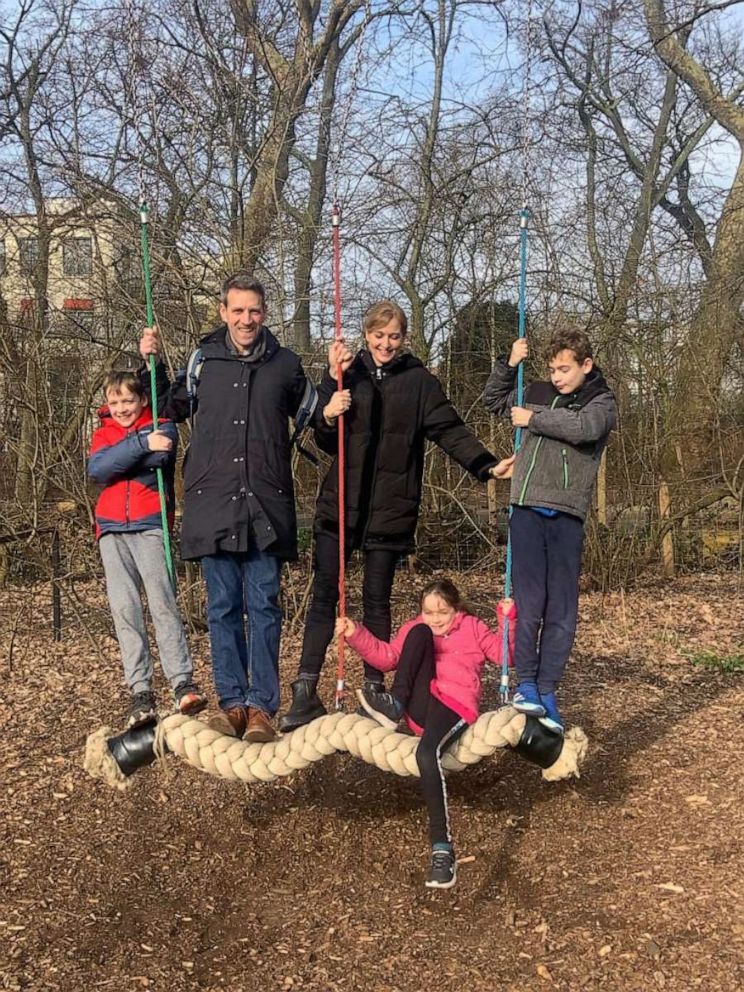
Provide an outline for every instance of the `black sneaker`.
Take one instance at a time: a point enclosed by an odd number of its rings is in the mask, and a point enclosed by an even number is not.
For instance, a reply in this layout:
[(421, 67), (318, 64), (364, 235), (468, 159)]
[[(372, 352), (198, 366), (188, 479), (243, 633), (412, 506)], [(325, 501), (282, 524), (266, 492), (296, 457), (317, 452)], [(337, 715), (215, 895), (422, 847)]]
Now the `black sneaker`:
[(400, 702), (390, 693), (376, 689), (372, 689), (366, 683), (364, 687), (356, 693), (365, 715), (369, 715), (383, 726), (396, 730), (403, 714), (403, 708)]
[(156, 701), (153, 691), (148, 690), (140, 692), (132, 694), (132, 696), (127, 723), (128, 728), (137, 726), (157, 716)]
[(201, 692), (196, 683), (190, 680), (186, 680), (175, 687), (174, 692), (176, 705), (179, 711), (185, 715), (192, 716), (202, 711), (207, 705), (207, 698), (205, 694)]
[(432, 852), (431, 864), (425, 882), (425, 887), (447, 889), (453, 887), (456, 882), (456, 859), (453, 851), (445, 850), (436, 850)]

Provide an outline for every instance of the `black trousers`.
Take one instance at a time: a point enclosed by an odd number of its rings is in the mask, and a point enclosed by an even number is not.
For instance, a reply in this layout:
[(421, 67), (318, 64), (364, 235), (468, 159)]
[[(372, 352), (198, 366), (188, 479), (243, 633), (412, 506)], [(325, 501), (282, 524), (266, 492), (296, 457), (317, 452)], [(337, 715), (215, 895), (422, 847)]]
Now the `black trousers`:
[[(338, 539), (336, 535), (319, 531), (316, 537), (312, 599), (308, 612), (299, 667), (300, 674), (318, 676), (324, 663), (327, 649), (333, 637), (338, 599), (339, 561)], [(390, 601), (398, 552), (385, 550), (364, 550), (364, 571), (362, 595), (362, 622), (377, 638), (389, 642), (391, 630), (391, 614)], [(364, 678), (375, 681), (382, 681), (381, 672), (364, 663)], [(347, 547), (347, 562), (352, 550)]]
[(452, 843), (445, 778), (441, 762), (442, 752), (462, 735), (468, 725), (464, 719), (431, 694), (431, 682), (435, 675), (433, 633), (426, 624), (419, 624), (410, 631), (405, 640), (391, 691), (414, 722), (424, 729), (416, 754), (422, 793), (428, 812), (431, 844)]

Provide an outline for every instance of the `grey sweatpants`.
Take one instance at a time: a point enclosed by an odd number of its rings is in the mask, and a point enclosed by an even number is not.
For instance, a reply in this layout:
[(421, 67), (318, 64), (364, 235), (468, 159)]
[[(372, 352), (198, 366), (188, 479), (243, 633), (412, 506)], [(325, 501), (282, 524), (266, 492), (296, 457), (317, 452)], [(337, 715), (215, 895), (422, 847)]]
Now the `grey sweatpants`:
[(158, 528), (140, 532), (106, 534), (100, 538), (99, 545), (105, 573), (109, 603), (122, 657), (125, 681), (133, 693), (150, 690), (153, 670), (141, 597), (143, 585), (155, 629), (162, 669), (172, 687), (192, 678), (193, 666), (175, 596), (171, 586), (166, 565), (162, 535)]

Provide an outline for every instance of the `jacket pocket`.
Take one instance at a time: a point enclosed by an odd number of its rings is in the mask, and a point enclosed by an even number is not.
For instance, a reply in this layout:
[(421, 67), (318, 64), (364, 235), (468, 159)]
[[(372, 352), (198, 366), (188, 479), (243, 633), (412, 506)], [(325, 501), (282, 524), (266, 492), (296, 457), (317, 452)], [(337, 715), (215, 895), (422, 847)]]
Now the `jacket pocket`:
[(188, 492), (204, 482), (211, 472), (214, 464), (214, 448), (210, 445), (202, 444), (195, 448), (193, 439), (185, 454), (183, 467), (184, 491)]
[(564, 446), (561, 450), (562, 466), (562, 473), (563, 489), (570, 489), (569, 465), (567, 449)]

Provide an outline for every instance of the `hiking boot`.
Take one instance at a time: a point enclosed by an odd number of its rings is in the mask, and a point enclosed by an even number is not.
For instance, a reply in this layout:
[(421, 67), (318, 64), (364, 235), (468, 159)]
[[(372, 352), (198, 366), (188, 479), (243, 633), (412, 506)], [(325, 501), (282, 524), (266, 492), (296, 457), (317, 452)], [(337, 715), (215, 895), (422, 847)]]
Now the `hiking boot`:
[(384, 691), (384, 687), (372, 689), (372, 685), (382, 685), (377, 683), (365, 683), (364, 687), (356, 693), (361, 705), (364, 715), (370, 716), (381, 725), (396, 730), (403, 714), (403, 706), (392, 694)]
[(272, 725), (269, 717), (267, 713), (260, 709), (248, 706), (247, 711), (248, 716), (247, 723), (247, 728), (244, 735), (244, 740), (250, 743), (263, 743), (272, 741), (276, 738), (276, 733)]
[(519, 684), (512, 700), (512, 706), (518, 712), (542, 718), (545, 714), (545, 709), (535, 682), (523, 682)]
[(279, 728), (282, 733), (288, 733), (309, 723), (313, 720), (326, 714), (327, 710), (316, 693), (318, 678), (306, 678), (302, 677), (291, 683), (292, 697), (292, 702), (288, 711), (279, 719)]
[(457, 872), (454, 851), (445, 849), (437, 849), (432, 852), (431, 863), (425, 882), (425, 887), (447, 889), (455, 885)]
[(209, 717), (208, 726), (212, 729), (226, 736), (235, 737), (241, 740), (246, 730), (247, 722), (247, 707), (238, 705), (224, 710), (221, 710)]
[(127, 729), (140, 725), (157, 716), (156, 701), (154, 693), (150, 690), (146, 690), (137, 693), (133, 693), (130, 706), (127, 722)]
[(207, 698), (205, 694), (201, 692), (195, 682), (190, 680), (186, 680), (175, 687), (174, 692), (176, 705), (179, 711), (184, 715), (193, 716), (202, 711), (207, 706)]
[(545, 711), (545, 716), (541, 718), (539, 722), (547, 729), (556, 734), (563, 735), (564, 731), (564, 724), (557, 705), (556, 697), (554, 692), (540, 693), (540, 698)]

